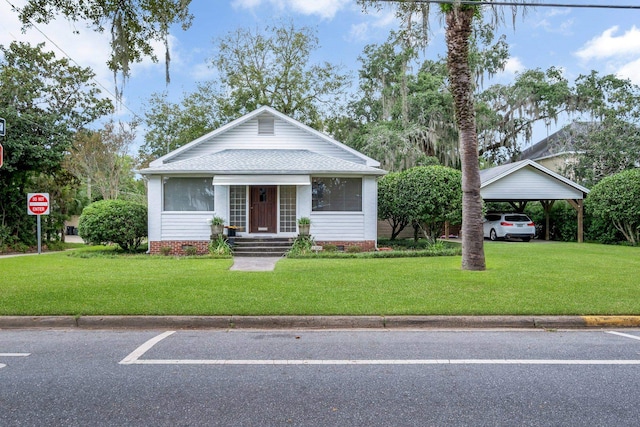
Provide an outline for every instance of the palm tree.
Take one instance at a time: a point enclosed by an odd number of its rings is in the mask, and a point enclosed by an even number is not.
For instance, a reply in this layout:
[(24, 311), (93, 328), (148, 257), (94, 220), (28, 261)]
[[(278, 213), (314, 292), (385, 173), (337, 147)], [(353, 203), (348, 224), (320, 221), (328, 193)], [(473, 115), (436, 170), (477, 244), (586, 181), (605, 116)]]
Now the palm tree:
[[(459, 146), (462, 174), (462, 184), (463, 196), (462, 209), (463, 215), (461, 232), (462, 236), (462, 270), (486, 270), (483, 244), (482, 215), (482, 199), (480, 193), (480, 180), (478, 154), (478, 143), (473, 93), (474, 89), (473, 73), (469, 63), (469, 44), (472, 31), (473, 18), (480, 16), (481, 6), (471, 4), (467, 1), (463, 3), (459, 0), (452, 0), (452, 3), (440, 4), (440, 10), (445, 16), (447, 52), (447, 61), (451, 90), (454, 101), (456, 124), (459, 131)], [(398, 0), (394, 2), (397, 16), (404, 22), (411, 22), (407, 15), (419, 14), (422, 18), (423, 34), (427, 34), (430, 0)], [(502, 13), (495, 4), (492, 8), (492, 22), (495, 27), (501, 22)], [(368, 0), (358, 0), (365, 7), (372, 5), (379, 8), (382, 3), (388, 4), (390, 1)], [(515, 19), (516, 8), (512, 5), (512, 12)]]
[(480, 192), (481, 187), (478, 157), (478, 144), (473, 94), (472, 70), (469, 65), (469, 39), (471, 35), (473, 18), (476, 13), (476, 7), (456, 5), (447, 5), (449, 10), (444, 10), (446, 21), (447, 65), (449, 71), (451, 91), (454, 101), (455, 115), (459, 133), (459, 142), (462, 171), (462, 188), (463, 192), (462, 209), (462, 269), (467, 270), (484, 270), (486, 266), (483, 246), (482, 203)]

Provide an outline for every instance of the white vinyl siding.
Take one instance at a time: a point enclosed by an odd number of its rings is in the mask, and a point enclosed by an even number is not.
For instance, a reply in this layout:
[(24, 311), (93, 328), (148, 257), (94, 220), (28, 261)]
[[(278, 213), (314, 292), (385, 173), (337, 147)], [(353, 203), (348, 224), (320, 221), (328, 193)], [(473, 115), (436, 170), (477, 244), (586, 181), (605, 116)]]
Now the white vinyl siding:
[(481, 195), (483, 199), (494, 200), (506, 199), (519, 200), (545, 200), (582, 199), (583, 195), (581, 191), (552, 177), (542, 172), (529, 167), (525, 167), (494, 182), (481, 189)]
[(328, 240), (351, 241), (365, 240), (364, 213), (360, 212), (314, 212), (311, 216), (311, 233), (316, 240), (321, 241)]
[(161, 240), (167, 241), (174, 240), (182, 241), (191, 240), (209, 240), (211, 231), (209, 222), (213, 216), (209, 213), (197, 212), (163, 212), (161, 218), (161, 225), (162, 231)]
[(302, 149), (331, 157), (335, 157), (359, 164), (365, 164), (365, 160), (300, 128), (294, 126), (282, 120), (276, 118), (274, 122), (274, 135), (258, 135), (258, 118), (255, 118), (228, 131), (216, 136), (210, 141), (205, 141), (173, 158), (169, 161), (172, 162), (197, 157), (228, 149)]

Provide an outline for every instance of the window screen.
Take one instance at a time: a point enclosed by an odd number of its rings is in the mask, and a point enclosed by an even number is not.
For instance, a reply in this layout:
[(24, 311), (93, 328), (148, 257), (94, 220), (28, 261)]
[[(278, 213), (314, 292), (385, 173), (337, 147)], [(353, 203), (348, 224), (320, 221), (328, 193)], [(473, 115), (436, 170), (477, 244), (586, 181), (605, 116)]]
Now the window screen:
[(211, 177), (203, 178), (174, 178), (165, 177), (163, 181), (164, 199), (164, 211), (214, 211), (214, 188)]
[(317, 177), (313, 178), (312, 189), (312, 211), (362, 211), (362, 178), (335, 178), (337, 177), (321, 178)]

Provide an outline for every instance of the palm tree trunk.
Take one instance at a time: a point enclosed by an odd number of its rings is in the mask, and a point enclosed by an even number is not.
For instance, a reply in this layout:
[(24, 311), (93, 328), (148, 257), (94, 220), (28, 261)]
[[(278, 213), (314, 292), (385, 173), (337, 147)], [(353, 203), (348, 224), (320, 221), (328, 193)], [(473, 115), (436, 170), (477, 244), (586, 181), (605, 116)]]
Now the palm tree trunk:
[(462, 171), (462, 188), (463, 192), (462, 209), (462, 270), (486, 270), (483, 244), (482, 213), (482, 199), (480, 193), (480, 180), (478, 156), (478, 144), (473, 94), (473, 86), (471, 70), (469, 64), (469, 41), (472, 29), (472, 22), (475, 12), (475, 8), (458, 6), (446, 13), (446, 40), (448, 51), (447, 59), (450, 78), (450, 84), (455, 107), (456, 120), (459, 131), (459, 143)]

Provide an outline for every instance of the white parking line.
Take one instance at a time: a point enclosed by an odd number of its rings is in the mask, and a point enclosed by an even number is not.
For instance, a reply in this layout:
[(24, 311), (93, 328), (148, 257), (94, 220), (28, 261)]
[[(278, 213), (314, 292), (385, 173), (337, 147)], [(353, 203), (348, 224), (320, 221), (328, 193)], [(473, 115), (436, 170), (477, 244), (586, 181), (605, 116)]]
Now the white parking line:
[(624, 333), (617, 332), (613, 331), (607, 331), (607, 333), (620, 336), (637, 340), (640, 340), (640, 337)]
[(167, 337), (175, 333), (175, 331), (168, 331), (149, 340), (135, 350), (121, 361), (120, 364), (129, 364), (136, 363), (141, 356), (149, 350), (156, 344)]
[(135, 350), (118, 363), (129, 365), (135, 364), (140, 365), (640, 365), (640, 360), (591, 360), (537, 359), (386, 359), (377, 360), (359, 359), (345, 359), (341, 360), (323, 359), (273, 359), (269, 360), (251, 359), (246, 360), (240, 359), (205, 359), (201, 360), (195, 359), (153, 359), (139, 360), (142, 356), (160, 341), (175, 333), (175, 331), (168, 331), (149, 340)]
[(152, 360), (138, 360), (127, 362), (119, 362), (123, 364), (156, 365), (640, 365), (640, 360), (565, 360), (543, 359), (539, 360), (531, 359), (437, 359), (393, 360), (315, 360), (311, 359), (299, 360), (287, 360), (283, 359), (263, 360), (182, 360), (178, 359)]
[[(30, 355), (30, 353), (0, 353), (0, 357), (25, 357)], [(0, 369), (6, 367), (6, 364), (4, 364), (0, 363)]]

